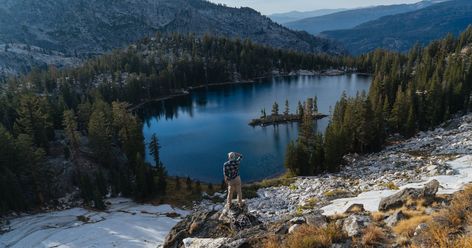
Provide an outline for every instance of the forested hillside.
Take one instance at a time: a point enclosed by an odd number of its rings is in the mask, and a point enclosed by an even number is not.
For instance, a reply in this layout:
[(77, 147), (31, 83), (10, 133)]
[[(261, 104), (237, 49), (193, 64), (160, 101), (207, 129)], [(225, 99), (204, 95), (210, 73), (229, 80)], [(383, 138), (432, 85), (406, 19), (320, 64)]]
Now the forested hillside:
[[(379, 151), (389, 135), (399, 134), (405, 137), (411, 137), (419, 131), (430, 129), (449, 119), (457, 113), (465, 114), (472, 109), (472, 72), (471, 68), (472, 56), (472, 27), (470, 27), (457, 38), (449, 36), (440, 41), (436, 41), (424, 48), (417, 46), (412, 49), (406, 54), (397, 53), (380, 50), (358, 57), (357, 63), (360, 71), (373, 72), (373, 81), (368, 94), (360, 94), (355, 98), (342, 97), (335, 107), (324, 137), (319, 134), (315, 134), (308, 124), (303, 124), (297, 141), (289, 146), (286, 159), (286, 166), (293, 174), (302, 175), (309, 175), (316, 174), (322, 171), (337, 171), (343, 160), (343, 156), (348, 153), (362, 153)], [(305, 105), (305, 112), (310, 113), (311, 105), (308, 101)]]
[(443, 37), (450, 33), (454, 35), (458, 35), (470, 25), (472, 24), (472, 2), (468, 0), (452, 0), (441, 3), (438, 3), (423, 9), (402, 14), (386, 16), (379, 19), (364, 23), (354, 28), (350, 29), (323, 32), (320, 36), (330, 38), (338, 41), (345, 45), (350, 53), (357, 55), (375, 50), (375, 49), (380, 48), (396, 51), (406, 52), (417, 43), (423, 46), (427, 45), (432, 41)]
[(301, 32), (295, 32), (279, 25), (254, 10), (247, 8), (232, 8), (202, 0), (119, 0), (115, 1), (105, 0), (90, 1), (82, 0), (73, 1), (63, 0), (40, 1), (28, 0), (0, 0), (0, 72), (11, 73), (26, 72), (37, 66), (45, 67), (46, 63), (59, 66), (77, 65), (82, 59), (126, 46), (145, 37), (154, 35), (157, 31), (168, 32), (194, 33), (199, 36), (206, 34), (235, 38), (250, 39), (256, 43), (281, 48), (309, 52), (342, 53), (342, 48), (327, 41)]
[(269, 75), (274, 69), (283, 73), (298, 69), (319, 70), (339, 66), (346, 63), (343, 58), (334, 58), (324, 55), (305, 54), (270, 48), (243, 41), (206, 36), (202, 38), (191, 36), (159, 34), (129, 47), (90, 60), (76, 69), (58, 70), (54, 67), (42, 71), (36, 70), (25, 76), (8, 79), (5, 83), (7, 87), (0, 97), (0, 212), (16, 209), (23, 210), (42, 205), (62, 196), (76, 186), (81, 189), (82, 197), (92, 206), (103, 207), (101, 200), (111, 186), (113, 196), (120, 194), (141, 199), (162, 194), (165, 190), (165, 170), (159, 158), (159, 145), (157, 136), (149, 146), (154, 158), (154, 167), (144, 162), (144, 146), (141, 122), (130, 110), (132, 104), (180, 92), (190, 87), (222, 82), (243, 80)]

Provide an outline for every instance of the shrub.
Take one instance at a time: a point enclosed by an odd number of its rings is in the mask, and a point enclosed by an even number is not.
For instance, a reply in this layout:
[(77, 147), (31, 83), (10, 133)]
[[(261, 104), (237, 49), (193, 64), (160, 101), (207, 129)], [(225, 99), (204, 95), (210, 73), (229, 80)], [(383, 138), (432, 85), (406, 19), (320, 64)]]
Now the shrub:
[(393, 231), (397, 234), (401, 236), (412, 237), (414, 233), (417, 226), (422, 223), (427, 223), (425, 222), (431, 221), (432, 217), (431, 216), (423, 215), (417, 215), (419, 216), (414, 216), (408, 219), (403, 220), (399, 221), (397, 225), (393, 227)]
[(283, 247), (294, 248), (309, 248), (326, 247), (330, 247), (333, 243), (337, 242), (346, 238), (345, 234), (342, 231), (338, 230), (334, 224), (330, 224), (326, 227), (316, 227), (304, 225), (294, 232), (288, 236), (286, 243)]
[(367, 226), (363, 233), (362, 242), (363, 245), (375, 245), (380, 243), (385, 240), (385, 236), (384, 232), (381, 228), (372, 224), (368, 226)]
[(348, 194), (349, 192), (349, 191), (342, 189), (335, 189), (333, 190), (324, 192), (323, 194), (325, 197), (329, 197), (332, 198)]
[(377, 222), (379, 222), (385, 219), (385, 217), (384, 213), (380, 212), (372, 212), (371, 215), (372, 219)]
[(263, 244), (264, 248), (279, 248), (280, 246), (280, 245), (279, 241), (275, 235), (271, 235), (273, 236), (270, 236), (265, 240)]

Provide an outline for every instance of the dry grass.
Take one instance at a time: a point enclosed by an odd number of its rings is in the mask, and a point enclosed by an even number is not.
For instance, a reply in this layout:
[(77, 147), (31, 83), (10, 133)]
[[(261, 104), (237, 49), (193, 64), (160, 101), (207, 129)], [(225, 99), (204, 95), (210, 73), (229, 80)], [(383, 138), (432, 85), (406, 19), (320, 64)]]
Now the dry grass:
[(466, 236), (462, 235), (455, 241), (454, 248), (472, 248), (472, 236)]
[(381, 212), (372, 212), (371, 215), (372, 219), (377, 222), (379, 222), (385, 219), (385, 214)]
[(270, 235), (263, 243), (263, 247), (266, 248), (279, 248), (280, 246), (280, 242), (275, 235)]
[(462, 191), (455, 194), (449, 206), (434, 214), (434, 216), (431, 220), (427, 221), (428, 227), (421, 235), (422, 242), (422, 246), (445, 248), (472, 248), (472, 235), (467, 235), (463, 232), (472, 224), (472, 215), (471, 211), (472, 207), (472, 186), (468, 186)]
[(449, 237), (450, 230), (446, 227), (442, 226), (440, 226), (436, 223), (430, 223), (428, 227), (425, 231), (427, 234), (428, 239), (428, 243), (434, 246), (435, 247), (453, 247), (453, 245), (454, 241)]
[(342, 196), (350, 193), (349, 191), (342, 189), (335, 189), (333, 190), (324, 192), (323, 195), (326, 197), (330, 197), (332, 198)]
[(390, 182), (386, 183), (380, 185), (384, 187), (385, 187), (391, 190), (399, 190), (399, 187), (393, 182)]
[(343, 232), (337, 229), (333, 223), (324, 228), (322, 227), (316, 227), (305, 225), (303, 225), (293, 233), (289, 234), (285, 242), (280, 242), (277, 238), (273, 236), (268, 238), (264, 243), (264, 248), (313, 248), (330, 247), (334, 243), (345, 239), (346, 237)]
[(196, 189), (196, 182), (192, 180), (192, 189), (187, 191), (186, 182), (186, 178), (180, 178), (180, 188), (177, 187), (176, 181), (176, 177), (168, 177), (167, 184), (166, 195), (164, 196), (157, 197), (149, 201), (154, 204), (169, 204), (177, 207), (184, 208), (188, 208), (192, 206), (194, 201), (202, 200), (202, 192), (205, 192), (210, 195), (217, 191), (221, 189), (221, 184), (213, 184), (210, 188), (210, 184), (200, 182), (201, 191), (199, 193)]
[(290, 187), (296, 180), (297, 179), (288, 174), (285, 174), (280, 177), (271, 179), (266, 179), (259, 182), (257, 182), (245, 185), (242, 188), (244, 198), (252, 198), (257, 197), (257, 190), (261, 188), (275, 187), (282, 186), (288, 186)]
[(362, 238), (362, 243), (363, 245), (372, 246), (382, 243), (385, 239), (385, 234), (383, 230), (383, 229), (372, 224), (368, 226), (365, 228)]
[(335, 222), (337, 220), (346, 218), (348, 215), (344, 213), (336, 213), (336, 214), (329, 216), (328, 215), (328, 219), (332, 222)]
[(393, 227), (393, 230), (397, 235), (407, 237), (412, 237), (414, 233), (416, 228), (419, 224), (424, 223), (431, 221), (432, 217), (427, 215), (417, 215), (404, 220), (399, 221), (396, 226)]
[(361, 205), (355, 204), (357, 205), (353, 205), (345, 212), (348, 213), (357, 213), (364, 212), (364, 210), (363, 205)]
[(416, 199), (410, 198), (406, 201), (405, 205), (406, 207), (413, 208), (417, 210), (424, 210), (425, 208), (426, 205), (427, 207), (426, 200), (423, 198)]

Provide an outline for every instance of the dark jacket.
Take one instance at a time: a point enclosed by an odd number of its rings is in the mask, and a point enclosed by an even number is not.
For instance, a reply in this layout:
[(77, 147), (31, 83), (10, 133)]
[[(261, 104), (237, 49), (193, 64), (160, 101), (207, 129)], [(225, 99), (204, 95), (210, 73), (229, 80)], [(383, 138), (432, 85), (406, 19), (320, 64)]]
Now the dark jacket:
[(232, 180), (239, 176), (239, 169), (240, 165), (241, 157), (239, 157), (235, 160), (231, 160), (224, 163), (223, 169), (225, 177), (229, 180)]

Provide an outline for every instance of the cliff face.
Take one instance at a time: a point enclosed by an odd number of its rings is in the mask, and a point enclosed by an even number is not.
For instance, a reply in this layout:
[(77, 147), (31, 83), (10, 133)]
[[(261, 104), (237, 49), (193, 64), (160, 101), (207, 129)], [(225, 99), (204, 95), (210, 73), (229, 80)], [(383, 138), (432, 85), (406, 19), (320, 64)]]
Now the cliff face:
[[(326, 40), (303, 33), (290, 30), (273, 22), (268, 18), (249, 8), (231, 8), (200, 0), (120, 0), (116, 1), (106, 0), (91, 1), (81, 0), (74, 1), (60, 0), (37, 1), (31, 0), (0, 0), (0, 49), (0, 71), (9, 72), (27, 71), (32, 66), (48, 64), (55, 64), (59, 66), (67, 66), (75, 58), (84, 58), (105, 52), (115, 48), (122, 47), (142, 38), (153, 34), (158, 31), (165, 32), (171, 32), (194, 33), (200, 35), (207, 33), (215, 35), (252, 40), (257, 43), (280, 48), (309, 52), (343, 53), (343, 49)], [(52, 53), (59, 58), (51, 58)]]

